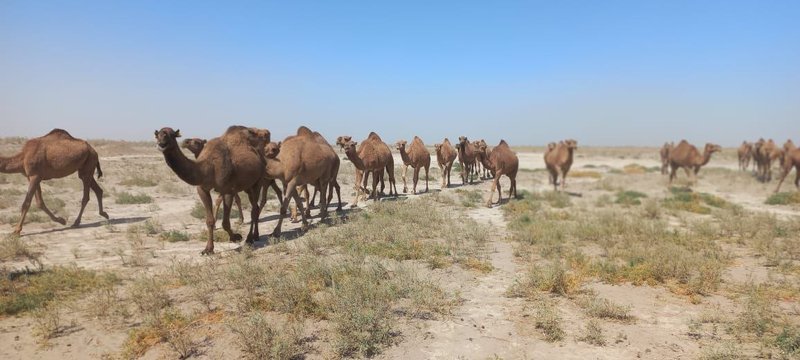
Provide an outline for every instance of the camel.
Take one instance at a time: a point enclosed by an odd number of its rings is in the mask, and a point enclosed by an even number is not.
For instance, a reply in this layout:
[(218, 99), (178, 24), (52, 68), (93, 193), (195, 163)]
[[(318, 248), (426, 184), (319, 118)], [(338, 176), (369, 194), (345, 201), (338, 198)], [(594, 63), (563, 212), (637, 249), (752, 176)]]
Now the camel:
[(502, 193), (499, 181), (501, 176), (505, 175), (510, 179), (509, 198), (512, 196), (517, 199), (516, 180), (519, 164), (519, 160), (515, 152), (513, 152), (505, 141), (501, 140), (499, 144), (487, 154), (485, 151), (487, 147), (484, 143), (481, 146), (487, 159), (484, 165), (490, 169), (494, 175), (494, 180), (492, 184), (486, 206), (491, 208), (493, 194), (496, 188), (498, 194), (498, 205), (502, 200)]
[[(544, 155), (545, 162), (549, 154), (547, 153), (549, 153), (557, 147), (557, 143), (553, 142), (549, 142), (551, 143), (548, 143), (545, 151), (543, 157)], [(548, 177), (549, 183), (550, 185), (554, 184), (554, 179), (551, 173)]]
[(746, 141), (743, 141), (739, 148), (738, 147), (737, 153), (739, 164), (739, 169), (743, 171), (747, 170), (749, 166), (751, 158), (752, 158), (753, 144)]
[[(340, 186), (337, 179), (341, 161), (338, 156), (334, 161), (333, 177), (329, 185), (327, 203), (330, 204), (334, 191), (336, 192), (338, 201), (336, 212), (342, 211), (341, 202)], [(304, 199), (309, 203), (305, 210), (310, 217), (310, 209), (314, 207), (316, 195), (319, 193), (319, 189), (315, 189), (313, 195), (309, 198), (309, 193), (307, 185), (304, 185), (302, 191), (298, 187), (298, 191), (305, 195)], [(333, 148), (319, 132), (314, 131), (313, 134), (315, 140), (321, 144), (328, 145), (333, 151)], [(293, 221), (297, 222), (296, 214), (293, 213)], [(296, 207), (292, 209), (296, 213)], [(337, 138), (337, 146), (339, 140)]]
[(686, 140), (682, 140), (670, 153), (670, 164), (671, 170), (669, 182), (670, 186), (676, 175), (677, 168), (683, 168), (690, 179), (690, 183), (696, 183), (698, 173), (701, 167), (706, 165), (710, 160), (712, 154), (721, 151), (721, 147), (715, 144), (707, 143), (704, 149), (704, 153), (700, 154), (696, 147), (690, 144)]
[(470, 175), (475, 165), (476, 159), (477, 149), (473, 143), (469, 141), (466, 136), (460, 136), (457, 146), (458, 152), (458, 156), (461, 167), (462, 184), (466, 184), (469, 179), (470, 185), (473, 181)]
[(545, 153), (544, 159), (545, 161), (546, 167), (550, 175), (551, 182), (556, 192), (558, 189), (558, 184), (559, 176), (561, 179), (561, 190), (564, 191), (566, 184), (566, 176), (570, 169), (573, 162), (574, 152), (577, 148), (577, 140), (567, 139), (556, 144), (552, 149)]
[[(479, 179), (483, 179), (483, 176), (482, 176), (484, 169), (482, 165), (485, 159), (482, 159), (482, 154), (478, 151), (475, 156), (475, 162), (472, 168), (472, 172), (469, 174), (477, 176)], [(472, 142), (473, 145), (476, 150), (480, 148), (481, 141), (477, 140)]]
[(180, 131), (167, 127), (154, 131), (158, 148), (162, 153), (167, 164), (180, 179), (189, 184), (195, 186), (206, 213), (206, 224), (208, 236), (207, 244), (201, 254), (209, 255), (214, 253), (214, 232), (216, 220), (210, 190), (216, 191), (224, 195), (222, 226), (232, 241), (241, 241), (241, 235), (233, 233), (230, 226), (230, 213), (233, 195), (241, 191), (246, 191), (251, 204), (251, 222), (246, 241), (251, 243), (258, 239), (258, 219), (260, 212), (258, 200), (266, 163), (263, 153), (258, 147), (270, 138), (269, 131), (231, 125), (222, 136), (207, 141), (204, 149), (195, 161), (188, 159), (180, 149), (177, 140), (181, 136)]
[(772, 178), (772, 163), (780, 156), (778, 148), (772, 138), (767, 140), (768, 141), (762, 143), (762, 144), (758, 149), (758, 177), (761, 182), (770, 182)]
[(356, 173), (356, 196), (352, 205), (353, 208), (357, 205), (361, 190), (366, 188), (366, 181), (371, 172), (373, 176), (373, 185), (371, 193), (375, 200), (378, 200), (377, 184), (383, 173), (384, 168), (388, 171), (390, 192), (394, 189), (394, 194), (397, 194), (394, 178), (394, 163), (391, 151), (376, 133), (371, 132), (365, 140), (356, 149), (357, 142), (349, 141), (344, 147), (346, 156), (360, 172), (363, 176), (364, 185), (360, 187), (362, 179), (358, 171)]
[[(364, 193), (370, 192), (366, 189), (369, 176), (364, 177), (363, 172), (357, 168), (355, 170), (355, 177), (357, 180), (355, 186), (357, 192), (360, 191)], [(352, 141), (352, 136), (338, 136), (336, 143), (340, 148), (343, 153), (348, 142)], [(383, 195), (385, 186), (383, 174), (382, 172), (379, 178), (380, 184), (380, 193)], [(358, 179), (363, 179), (363, 184), (360, 188)], [(356, 151), (360, 151), (362, 146), (364, 145), (362, 141), (362, 143)]]
[(452, 146), (449, 139), (445, 138), (441, 144), (434, 144), (438, 164), (441, 172), (442, 180), (442, 187), (443, 189), (450, 186), (450, 177), (453, 163), (457, 156), (456, 150)]
[(297, 191), (298, 187), (305, 185), (313, 185), (320, 191), (320, 219), (328, 216), (328, 203), (327, 192), (331, 182), (335, 180), (338, 169), (339, 160), (333, 148), (317, 133), (302, 125), (297, 131), (296, 135), (290, 136), (279, 144), (272, 142), (265, 147), (266, 159), (266, 177), (281, 181), (284, 187), (283, 202), (280, 211), (278, 223), (273, 231), (272, 236), (276, 237), (280, 236), (283, 219), (286, 215), (289, 199), (293, 198), (299, 208), (304, 230), (308, 224), (305, 211)]
[(94, 192), (97, 198), (100, 216), (109, 219), (108, 214), (104, 211), (102, 201), (103, 191), (92, 176), (96, 170), (98, 179), (103, 176), (97, 153), (88, 142), (72, 137), (67, 131), (60, 129), (54, 129), (46, 135), (26, 141), (20, 153), (10, 157), (0, 157), (0, 173), (22, 174), (27, 178), (29, 183), (27, 193), (22, 205), (19, 221), (13, 232), (16, 236), (21, 234), (24, 221), (31, 204), (31, 200), (35, 197), (37, 206), (48, 215), (50, 219), (62, 225), (66, 225), (66, 220), (53, 214), (46, 205), (43, 199), (41, 187), (41, 181), (65, 177), (76, 172), (83, 184), (83, 194), (80, 211), (71, 227), (78, 227), (81, 222), (82, 215), (89, 200), (89, 193), (90, 189)]
[(406, 149), (407, 141), (401, 140), (396, 143), (396, 147), (400, 153), (404, 165), (402, 179), (403, 177), (403, 189), (404, 193), (407, 193), (406, 175), (408, 167), (411, 166), (413, 170), (413, 194), (417, 193), (416, 189), (419, 178), (419, 173), (421, 168), (425, 168), (425, 176), (426, 188), (425, 192), (429, 192), (428, 179), (430, 164), (430, 153), (425, 146), (422, 140), (417, 136), (415, 136), (407, 152)]
[(668, 172), (669, 162), (669, 153), (674, 146), (674, 143), (665, 142), (660, 151), (660, 156), (662, 165), (661, 168), (661, 174), (665, 176)]
[(485, 142), (479, 143), (478, 148), (478, 154), (477, 158), (482, 164), (487, 173), (484, 178), (488, 179), (490, 174), (494, 179), (496, 171), (492, 167), (490, 161), (493, 150), (488, 148), (488, 146)]
[(796, 172), (795, 185), (798, 190), (800, 190), (800, 149), (796, 148), (791, 140), (788, 140), (784, 145), (784, 150), (785, 154), (781, 164), (781, 175), (777, 186), (774, 192), (779, 192), (781, 185), (794, 166)]

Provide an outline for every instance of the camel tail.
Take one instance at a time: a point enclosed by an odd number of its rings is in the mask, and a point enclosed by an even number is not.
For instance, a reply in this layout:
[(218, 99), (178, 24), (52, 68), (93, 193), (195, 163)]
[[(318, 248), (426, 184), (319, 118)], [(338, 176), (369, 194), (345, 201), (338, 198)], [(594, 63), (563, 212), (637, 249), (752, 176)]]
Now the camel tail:
[(99, 161), (98, 162), (96, 167), (97, 173), (97, 177), (98, 179), (102, 178), (103, 174)]

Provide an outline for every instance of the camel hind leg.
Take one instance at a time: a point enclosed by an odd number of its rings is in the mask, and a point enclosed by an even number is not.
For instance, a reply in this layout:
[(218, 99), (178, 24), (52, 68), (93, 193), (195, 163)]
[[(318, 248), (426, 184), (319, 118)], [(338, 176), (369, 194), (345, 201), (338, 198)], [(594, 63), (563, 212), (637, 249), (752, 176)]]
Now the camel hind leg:
[[(408, 165), (404, 165), (403, 168), (402, 176), (403, 184), (403, 189), (404, 193), (407, 193), (407, 183), (406, 178), (408, 167)], [(390, 191), (391, 193), (391, 189), (390, 187)]]
[(228, 234), (231, 241), (236, 242), (242, 240), (242, 236), (233, 232), (230, 222), (230, 216), (232, 208), (233, 199), (236, 194), (224, 194), (223, 197), (223, 209), (222, 226), (224, 230)]
[(499, 173), (498, 173), (493, 180), (492, 183), (490, 190), (488, 199), (486, 205), (486, 206), (490, 208), (492, 207), (493, 199), (493, 195), (496, 189), (497, 190), (499, 191), (499, 177), (500, 177)]
[(426, 193), (429, 192), (429, 165), (427, 166), (425, 166), (425, 173), (426, 189), (425, 191)]
[(258, 221), (260, 216), (261, 208), (256, 205), (259, 199), (259, 195), (261, 190), (262, 185), (255, 185), (250, 191), (246, 192), (249, 200), (251, 204), (251, 220), (250, 227), (246, 241), (246, 243), (251, 244), (259, 239), (260, 235), (259, 236)]
[(81, 202), (81, 206), (78, 214), (72, 226), (73, 228), (80, 226), (82, 215), (89, 200), (90, 182), (91, 178), (82, 177), (81, 179), (83, 184), (83, 193)]
[(419, 178), (420, 167), (415, 167), (413, 170), (413, 193), (417, 195), (417, 191), (416, 190)]
[(109, 215), (104, 211), (103, 200), (103, 194), (104, 192), (95, 179), (92, 178), (90, 184), (91, 188), (95, 194), (98, 204), (99, 215), (106, 219), (109, 219)]

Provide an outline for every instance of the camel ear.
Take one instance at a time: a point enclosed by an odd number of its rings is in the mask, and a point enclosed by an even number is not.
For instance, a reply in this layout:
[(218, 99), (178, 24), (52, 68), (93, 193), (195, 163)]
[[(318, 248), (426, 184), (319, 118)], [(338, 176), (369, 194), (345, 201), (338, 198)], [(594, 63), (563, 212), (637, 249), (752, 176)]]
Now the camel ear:
[(205, 139), (201, 140), (202, 145), (203, 144), (206, 144), (208, 142), (206, 141), (208, 140)]
[(159, 131), (157, 130), (155, 130), (154, 133), (154, 134), (157, 138)]
[(181, 137), (180, 131), (179, 129), (175, 131), (175, 137), (177, 138)]

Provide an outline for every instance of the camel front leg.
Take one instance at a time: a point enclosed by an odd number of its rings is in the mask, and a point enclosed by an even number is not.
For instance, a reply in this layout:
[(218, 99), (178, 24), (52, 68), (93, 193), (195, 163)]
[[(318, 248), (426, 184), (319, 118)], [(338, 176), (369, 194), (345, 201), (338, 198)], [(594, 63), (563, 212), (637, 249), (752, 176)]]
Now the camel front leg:
[[(233, 196), (233, 200), (239, 212), (239, 224), (243, 224), (245, 220), (244, 215), (241, 204), (241, 199), (239, 194), (238, 193)], [(251, 203), (251, 206), (253, 206), (253, 203)]]
[(295, 191), (294, 191), (292, 195), (292, 197), (294, 200), (299, 210), (300, 215), (302, 224), (301, 226), (301, 230), (303, 231), (307, 230), (308, 226), (308, 221), (306, 216), (306, 212), (303, 206), (301, 196), (300, 198), (299, 192)]
[[(276, 238), (280, 236), (283, 219), (286, 215), (287, 209), (289, 204), (289, 200), (295, 196), (300, 197), (297, 194), (296, 186), (297, 180), (292, 178), (288, 183), (284, 183), (283, 203), (280, 209), (278, 223), (272, 233), (272, 236)], [(302, 206), (302, 204), (299, 205)]]
[[(81, 222), (82, 215), (89, 200), (90, 179), (82, 178), (83, 188), (83, 194), (81, 202), (81, 206), (78, 214), (72, 226), (74, 228), (78, 227)], [(39, 195), (37, 195), (37, 203), (38, 199)], [(40, 193), (40, 188), (39, 191)]]
[(565, 191), (566, 185), (566, 178), (569, 171), (568, 168), (567, 170), (563, 170), (561, 176), (561, 185), (562, 191)]
[[(778, 182), (777, 186), (774, 191), (774, 193), (780, 192), (779, 191), (779, 190), (782, 184), (786, 177), (791, 172), (792, 168), (791, 164), (787, 164), (790, 166), (784, 166), (782, 169), (779, 181)], [(797, 178), (795, 181), (795, 185), (797, 185)], [(798, 176), (800, 176), (800, 172), (798, 172)]]
[(425, 169), (425, 173), (426, 189), (425, 191), (426, 193), (429, 192), (429, 172), (429, 166), (426, 166)]
[(39, 184), (36, 189), (35, 195), (35, 199), (39, 208), (43, 211), (54, 221), (62, 225), (66, 225), (66, 220), (61, 217), (56, 217), (47, 207), (43, 199), (42, 194), (41, 185)]
[[(404, 193), (407, 193), (407, 188), (406, 177), (407, 173), (408, 165), (404, 165), (403, 168), (402, 178), (403, 182), (403, 189)], [(390, 190), (391, 192), (391, 189)]]
[(419, 178), (420, 167), (414, 167), (413, 172), (413, 194), (417, 194), (417, 192), (416, 190)]
[[(379, 201), (379, 194), (377, 190), (377, 189), (379, 178), (377, 171), (373, 172), (372, 191), (372, 195), (375, 202)], [(381, 174), (383, 170), (384, 169), (381, 169)], [(382, 173), (381, 175), (382, 178)]]
[(29, 188), (21, 208), (21, 213), (18, 225), (16, 227), (13, 233), (15, 235), (20, 235), (23, 225), (26, 216), (30, 206), (33, 195), (34, 196), (36, 189), (39, 185), (41, 180), (38, 176), (30, 176), (29, 179)]
[(228, 233), (231, 242), (237, 242), (242, 240), (242, 236), (233, 232), (231, 227), (230, 220), (231, 208), (232, 210), (233, 197), (237, 195), (234, 194), (226, 194), (222, 196), (223, 200), (223, 211), (222, 226), (224, 230)]
[(355, 177), (355, 182), (354, 186), (355, 192), (355, 197), (353, 202), (350, 207), (357, 207), (358, 202), (361, 192), (361, 185), (363, 176), (363, 172), (357, 169), (356, 168)]
[(498, 177), (495, 177), (495, 179), (493, 179), (492, 184), (490, 188), (489, 197), (487, 201), (486, 206), (490, 208), (492, 207), (494, 193), (498, 186)]
[(329, 186), (329, 182), (319, 182), (317, 187), (316, 187), (320, 194), (320, 209), (319, 213), (320, 219), (325, 219), (328, 215), (328, 198), (327, 193)]
[(216, 220), (213, 207), (213, 203), (210, 192), (200, 187), (197, 187), (197, 191), (206, 213), (207, 239), (207, 244), (205, 249), (200, 253), (203, 255), (209, 255), (214, 254), (214, 233)]
[(250, 227), (246, 241), (246, 243), (251, 244), (258, 240), (260, 236), (259, 231), (258, 225), (261, 209), (261, 208), (256, 205), (259, 199), (259, 195), (262, 186), (260, 185), (256, 185), (247, 192), (246, 193), (251, 204), (251, 220)]

